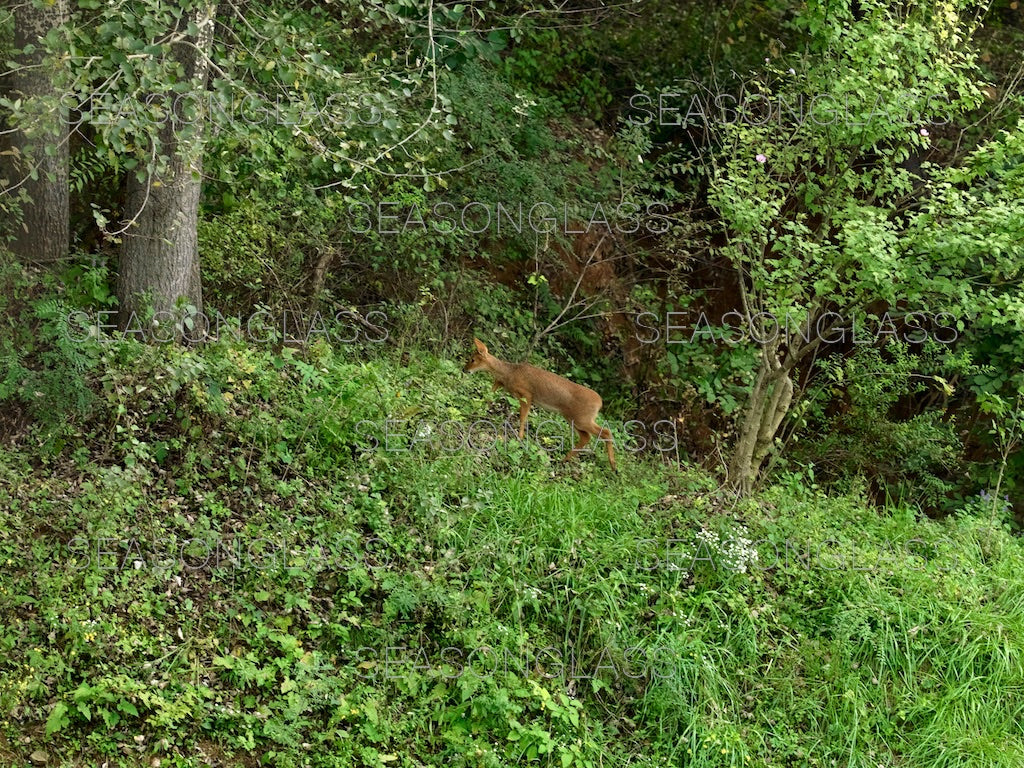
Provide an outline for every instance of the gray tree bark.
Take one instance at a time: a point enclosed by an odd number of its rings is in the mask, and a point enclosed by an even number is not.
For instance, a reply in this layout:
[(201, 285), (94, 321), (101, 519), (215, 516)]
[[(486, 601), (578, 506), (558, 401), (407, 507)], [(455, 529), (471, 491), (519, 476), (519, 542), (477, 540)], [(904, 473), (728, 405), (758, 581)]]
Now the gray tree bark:
[(730, 461), (729, 478), (736, 490), (742, 495), (747, 495), (752, 491), (758, 478), (761, 465), (771, 448), (776, 432), (792, 401), (793, 387), (788, 370), (778, 360), (779, 343), (775, 340), (762, 348), (758, 374), (741, 422), (739, 436)]
[[(201, 190), (203, 105), (208, 73), (208, 59), (212, 44), (216, 3), (204, 4), (192, 18), (198, 25), (199, 35), (173, 43), (173, 56), (181, 64), (190, 87), (189, 100), (198, 110), (195, 115), (184, 115), (180, 102), (157, 132), (157, 151), (170, 159), (162, 172), (147, 172), (141, 180), (133, 173), (127, 182), (126, 227), (121, 250), (117, 287), (122, 329), (143, 328), (147, 305), (155, 312), (153, 318), (163, 327), (182, 315), (176, 308), (180, 302), (202, 312), (203, 302), (197, 235), (198, 210)], [(172, 334), (161, 329), (154, 337), (167, 338)], [(181, 23), (186, 24), (189, 16), (183, 15)]]
[[(831, 327), (820, 329), (817, 322), (810, 322), (809, 327), (816, 329), (816, 333), (805, 341), (798, 337), (794, 340), (784, 341), (781, 336), (762, 344), (757, 378), (741, 420), (739, 436), (729, 463), (729, 481), (740, 496), (748, 495), (756, 486), (761, 474), (762, 465), (772, 452), (778, 432), (793, 403), (795, 389), (791, 374), (800, 361), (806, 358), (818, 348)], [(813, 311), (810, 316), (816, 321), (818, 315)]]
[[(10, 248), (21, 260), (39, 263), (51, 263), (65, 258), (69, 249), (69, 176), (68, 123), (66, 111), (59, 106), (60, 93), (57, 86), (58, 63), (48, 58), (40, 40), (52, 29), (66, 23), (69, 17), (68, 0), (45, 1), (39, 8), (30, 0), (8, 0), (4, 3), (14, 15), (14, 48), (20, 51), (27, 46), (35, 46), (27, 53), (19, 53), (15, 58), (16, 65), (1, 83), (9, 98), (22, 99), (24, 111), (38, 116), (34, 121), (0, 136), (0, 196), (8, 198), (0, 202), (0, 210), (15, 206), (19, 192), (23, 191), (28, 197), (20, 203), (22, 222), (15, 227)], [(47, 112), (35, 112), (44, 107)]]

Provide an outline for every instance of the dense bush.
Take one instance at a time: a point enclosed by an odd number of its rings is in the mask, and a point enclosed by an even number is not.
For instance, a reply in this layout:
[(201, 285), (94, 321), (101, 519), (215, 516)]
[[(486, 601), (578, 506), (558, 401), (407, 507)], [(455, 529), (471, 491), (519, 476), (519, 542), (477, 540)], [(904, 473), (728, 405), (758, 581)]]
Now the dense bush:
[(975, 506), (942, 524), (918, 519), (907, 506), (869, 509), (857, 492), (829, 498), (794, 481), (734, 507), (704, 473), (670, 470), (620, 448), (627, 474), (613, 478), (596, 452), (563, 469), (556, 434), (507, 443), (480, 431), (473, 445), (455, 440), (479, 418), (507, 419), (513, 406), (451, 361), (412, 351), (403, 367), (382, 347), (332, 347), (318, 342), (302, 352), (223, 341), (191, 349), (124, 342), (106, 347), (104, 371), (92, 373), (99, 404), (72, 422), (77, 436), (48, 460), (53, 472), (25, 474), (35, 448), (5, 452), (0, 463), (0, 502), (9, 513), (0, 548), (0, 609), (9, 618), (0, 632), (1, 753), (14, 762), (37, 750), (68, 766), (80, 753), (127, 766), (158, 757), (164, 765), (197, 765), (204, 760), (256, 760), (277, 765), (503, 765), (534, 760), (562, 765), (785, 765), (797, 759), (823, 765), (853, 756), (858, 766), (893, 760), (921, 766), (998, 765), (1024, 748), (1009, 724), (1024, 714), (1015, 692), (1024, 681), (1020, 601), (1004, 587), (1021, 561), (1020, 544), (988, 521), (986, 506)]

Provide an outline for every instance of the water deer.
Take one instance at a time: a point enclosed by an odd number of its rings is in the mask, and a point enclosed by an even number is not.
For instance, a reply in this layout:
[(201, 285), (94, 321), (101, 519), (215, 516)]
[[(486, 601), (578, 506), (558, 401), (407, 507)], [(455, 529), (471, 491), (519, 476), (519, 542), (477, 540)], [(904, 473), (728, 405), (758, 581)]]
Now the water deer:
[(482, 342), (474, 338), (475, 352), (463, 368), (464, 372), (487, 371), (494, 379), (492, 391), (503, 388), (520, 401), (520, 419), (519, 440), (524, 438), (528, 413), (533, 404), (562, 415), (579, 434), (579, 441), (563, 460), (568, 461), (586, 447), (592, 436), (604, 441), (612, 470), (617, 472), (611, 431), (598, 425), (595, 419), (603, 404), (602, 398), (595, 391), (555, 374), (525, 363), (509, 363), (492, 356)]

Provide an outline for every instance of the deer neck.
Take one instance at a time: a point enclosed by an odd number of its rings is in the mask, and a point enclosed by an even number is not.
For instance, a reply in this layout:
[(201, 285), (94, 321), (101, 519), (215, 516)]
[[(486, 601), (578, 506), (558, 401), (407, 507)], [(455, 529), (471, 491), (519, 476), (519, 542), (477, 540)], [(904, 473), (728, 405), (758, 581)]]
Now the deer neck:
[(495, 380), (500, 383), (504, 383), (508, 381), (511, 375), (514, 366), (493, 356), (489, 361), (490, 370)]

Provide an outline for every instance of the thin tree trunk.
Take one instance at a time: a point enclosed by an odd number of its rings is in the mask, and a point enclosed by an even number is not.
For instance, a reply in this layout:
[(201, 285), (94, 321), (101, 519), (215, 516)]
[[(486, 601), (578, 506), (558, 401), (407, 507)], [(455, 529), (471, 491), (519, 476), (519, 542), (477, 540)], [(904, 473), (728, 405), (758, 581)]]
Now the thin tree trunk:
[(761, 423), (754, 451), (751, 460), (751, 467), (755, 474), (759, 473), (763, 462), (774, 445), (776, 435), (783, 419), (787, 413), (792, 402), (794, 387), (787, 371), (781, 369), (774, 378), (771, 397), (763, 411)]
[(762, 360), (754, 387), (750, 395), (740, 426), (740, 433), (730, 461), (729, 478), (732, 484), (741, 495), (747, 495), (752, 489), (757, 474), (752, 468), (752, 459), (765, 405), (767, 380), (770, 375), (770, 367)]
[[(176, 308), (180, 302), (202, 312), (203, 304), (197, 234), (198, 211), (201, 191), (202, 149), (202, 114), (200, 110), (186, 138), (181, 131), (182, 126), (172, 114), (158, 132), (159, 154), (170, 157), (163, 173), (148, 173), (140, 180), (134, 173), (128, 179), (126, 212), (130, 223), (124, 235), (117, 285), (122, 328), (129, 330), (147, 328), (144, 316), (147, 305), (154, 310), (154, 320), (165, 326), (182, 315)], [(197, 20), (200, 32), (197, 38), (174, 44), (173, 55), (182, 65), (196, 103), (201, 107), (206, 86), (209, 53), (212, 45), (215, 3), (201, 7)], [(154, 338), (167, 338), (174, 334), (161, 329)]]
[(740, 495), (748, 495), (755, 487), (763, 463), (773, 447), (776, 434), (792, 403), (794, 390), (790, 372), (796, 361), (797, 356), (788, 356), (785, 364), (779, 362), (778, 357), (779, 344), (776, 340), (763, 347), (757, 379), (748, 401), (740, 427), (740, 433), (730, 461), (729, 472), (730, 481)]
[[(795, 390), (791, 375), (796, 366), (809, 357), (820, 347), (825, 337), (834, 328), (834, 323), (821, 327), (822, 309), (813, 305), (808, 311), (808, 320), (804, 334), (798, 338), (787, 335), (783, 353), (783, 336), (778, 336), (765, 343), (761, 350), (758, 375), (742, 417), (739, 436), (729, 463), (729, 481), (740, 495), (748, 495), (754, 488), (759, 478), (762, 466), (771, 452), (783, 421), (792, 406)], [(744, 294), (744, 307), (748, 314), (750, 310)]]
[(10, 0), (6, 3), (14, 17), (14, 48), (20, 51), (27, 46), (35, 46), (31, 53), (20, 53), (15, 57), (16, 65), (2, 84), (9, 98), (22, 99), (24, 111), (31, 114), (45, 104), (48, 114), (36, 114), (35, 125), (20, 127), (0, 139), (0, 196), (8, 198), (0, 202), (0, 211), (15, 204), (19, 191), (24, 191), (28, 199), (21, 202), (22, 216), (21, 224), (15, 228), (10, 248), (21, 260), (48, 264), (65, 258), (69, 249), (69, 173), (68, 126), (66, 112), (59, 104), (60, 95), (57, 85), (57, 63), (47, 59), (41, 40), (51, 30), (67, 22), (69, 15), (68, 0), (54, 0), (37, 7), (32, 0)]

